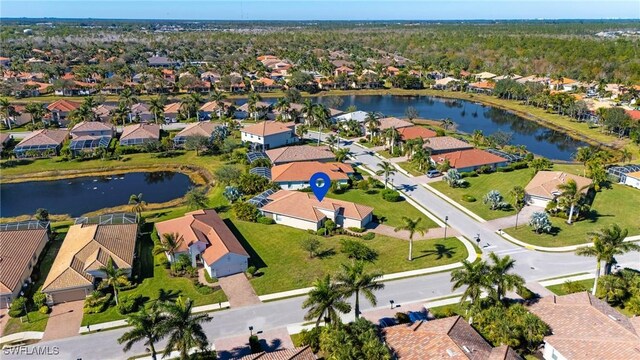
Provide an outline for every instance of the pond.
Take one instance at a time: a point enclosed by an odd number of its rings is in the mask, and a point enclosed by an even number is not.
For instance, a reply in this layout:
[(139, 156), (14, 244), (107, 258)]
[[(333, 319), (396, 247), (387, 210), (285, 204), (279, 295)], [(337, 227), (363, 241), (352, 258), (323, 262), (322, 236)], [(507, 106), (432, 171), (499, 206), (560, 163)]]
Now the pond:
[(94, 177), (82, 177), (50, 181), (36, 181), (4, 184), (0, 184), (0, 216), (5, 217), (10, 217), (28, 214), (34, 214), (37, 208), (47, 208), (50, 214), (68, 214), (73, 217), (104, 208), (125, 205), (132, 194), (143, 193), (143, 200), (149, 203), (157, 203), (166, 202), (183, 196), (193, 184), (187, 175), (174, 172), (134, 172), (122, 174)]

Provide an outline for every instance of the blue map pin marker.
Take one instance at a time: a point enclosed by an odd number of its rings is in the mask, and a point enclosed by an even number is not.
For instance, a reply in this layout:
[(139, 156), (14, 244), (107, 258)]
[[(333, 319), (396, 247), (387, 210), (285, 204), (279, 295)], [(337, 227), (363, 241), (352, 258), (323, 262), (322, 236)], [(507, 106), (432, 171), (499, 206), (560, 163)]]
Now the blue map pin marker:
[(311, 176), (310, 181), (310, 186), (312, 190), (318, 201), (322, 201), (328, 191), (330, 187), (330, 178), (326, 173), (322, 172), (317, 172)]

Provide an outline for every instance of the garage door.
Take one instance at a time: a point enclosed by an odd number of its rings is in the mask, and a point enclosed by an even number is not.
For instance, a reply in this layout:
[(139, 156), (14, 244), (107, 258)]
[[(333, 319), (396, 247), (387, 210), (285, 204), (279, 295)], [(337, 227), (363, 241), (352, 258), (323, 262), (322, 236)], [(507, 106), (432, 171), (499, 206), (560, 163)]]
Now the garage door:
[(215, 271), (217, 277), (221, 277), (244, 272), (246, 269), (246, 264), (242, 262), (231, 262), (227, 263), (222, 261), (220, 265), (216, 264)]
[(79, 300), (84, 300), (86, 296), (86, 289), (77, 289), (75, 290), (64, 291), (52, 294), (54, 304)]

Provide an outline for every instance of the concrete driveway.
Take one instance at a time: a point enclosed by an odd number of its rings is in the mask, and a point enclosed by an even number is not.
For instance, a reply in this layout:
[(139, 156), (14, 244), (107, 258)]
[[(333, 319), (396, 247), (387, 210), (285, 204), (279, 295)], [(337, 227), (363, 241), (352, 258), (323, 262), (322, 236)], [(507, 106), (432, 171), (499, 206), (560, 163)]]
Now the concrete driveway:
[(69, 337), (77, 336), (82, 321), (83, 313), (83, 307), (84, 301), (80, 300), (76, 301), (58, 304), (53, 306), (43, 337), (43, 341), (66, 338)]
[(232, 308), (258, 304), (262, 303), (261, 302), (244, 273), (240, 273), (232, 275), (218, 278), (219, 284), (226, 295), (228, 299), (229, 303)]
[(4, 328), (6, 325), (9, 318), (8, 311), (7, 307), (2, 309), (0, 309), (0, 336), (1, 338), (4, 332)]

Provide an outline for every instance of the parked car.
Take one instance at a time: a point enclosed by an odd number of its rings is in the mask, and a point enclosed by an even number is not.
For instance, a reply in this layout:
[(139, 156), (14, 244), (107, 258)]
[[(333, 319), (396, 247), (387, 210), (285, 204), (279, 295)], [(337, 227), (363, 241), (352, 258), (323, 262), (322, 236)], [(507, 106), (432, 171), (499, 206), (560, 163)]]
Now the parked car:
[(426, 174), (429, 178), (433, 178), (442, 175), (442, 173), (440, 171), (436, 170), (429, 170)]

